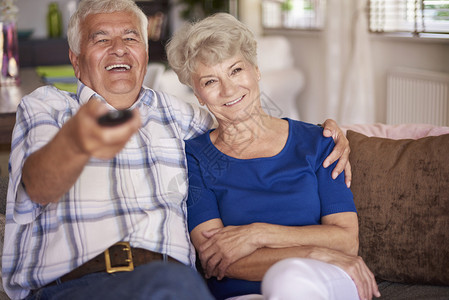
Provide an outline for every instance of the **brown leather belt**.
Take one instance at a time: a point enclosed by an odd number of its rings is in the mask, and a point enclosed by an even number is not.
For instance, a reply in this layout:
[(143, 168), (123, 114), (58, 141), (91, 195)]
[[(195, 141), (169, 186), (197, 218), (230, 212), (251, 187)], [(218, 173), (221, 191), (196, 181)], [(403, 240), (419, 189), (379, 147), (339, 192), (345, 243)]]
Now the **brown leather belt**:
[[(135, 267), (154, 261), (160, 261), (164, 260), (164, 256), (160, 253), (153, 252), (145, 249), (131, 247), (128, 242), (120, 242), (113, 245), (102, 253), (82, 265), (56, 280), (45, 286), (55, 285), (58, 281), (63, 282), (76, 279), (91, 273), (102, 272), (110, 273), (128, 271), (133, 271)], [(170, 256), (166, 256), (168, 261), (172, 262), (181, 263)]]

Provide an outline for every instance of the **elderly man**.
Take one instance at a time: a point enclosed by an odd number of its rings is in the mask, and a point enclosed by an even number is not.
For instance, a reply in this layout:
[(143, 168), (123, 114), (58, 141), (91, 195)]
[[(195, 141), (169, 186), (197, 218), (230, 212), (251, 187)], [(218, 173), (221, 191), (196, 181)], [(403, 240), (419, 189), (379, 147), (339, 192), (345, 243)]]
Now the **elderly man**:
[[(17, 120), (12, 146), (10, 186), (8, 197), (8, 215), (3, 262), (3, 274), (5, 289), (12, 299), (23, 299), (31, 292), (31, 296), (38, 299), (72, 297), (83, 299), (90, 298), (171, 299), (212, 299), (197, 273), (185, 265), (194, 265), (194, 255), (185, 226), (185, 212), (186, 176), (182, 140), (203, 132), (211, 125), (211, 119), (207, 113), (153, 91), (141, 88), (147, 65), (146, 17), (132, 1), (89, 0), (81, 2), (69, 25), (70, 58), (79, 81), (77, 95), (65, 93), (52, 87), (40, 88), (24, 98), (18, 109)], [(108, 110), (126, 108), (133, 111), (132, 118), (123, 125), (110, 127), (98, 124), (97, 119)]]
[[(146, 17), (132, 0), (82, 0), (68, 27), (69, 55), (78, 80), (77, 94), (66, 93), (50, 86), (42, 87), (22, 99), (17, 112), (17, 122), (13, 133), (3, 266), (4, 288), (12, 299), (59, 299), (65, 297), (72, 299), (98, 298), (165, 299), (212, 299), (196, 271), (183, 265), (194, 266), (195, 255), (186, 226), (187, 175), (183, 141), (203, 133), (213, 124), (208, 113), (167, 95), (142, 87), (148, 59)], [(107, 111), (124, 110), (133, 111), (126, 122), (112, 127), (98, 121)], [(341, 172), (347, 160), (347, 141), (343, 137), (337, 144), (334, 158), (346, 153), (336, 172)], [(342, 134), (331, 121), (330, 133)]]

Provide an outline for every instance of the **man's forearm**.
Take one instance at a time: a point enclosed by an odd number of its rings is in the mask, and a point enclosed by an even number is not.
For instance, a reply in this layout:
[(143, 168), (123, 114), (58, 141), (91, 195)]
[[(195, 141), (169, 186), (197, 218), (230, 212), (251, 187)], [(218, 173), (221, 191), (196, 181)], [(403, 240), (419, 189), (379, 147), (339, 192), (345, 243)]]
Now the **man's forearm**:
[(29, 156), (25, 161), (22, 173), (22, 179), (26, 190), (31, 199), (35, 202), (44, 205), (53, 202), (57, 202), (73, 185), (81, 173), (89, 158), (87, 154), (77, 151), (76, 147), (71, 147), (70, 135), (67, 128), (63, 127), (49, 143)]

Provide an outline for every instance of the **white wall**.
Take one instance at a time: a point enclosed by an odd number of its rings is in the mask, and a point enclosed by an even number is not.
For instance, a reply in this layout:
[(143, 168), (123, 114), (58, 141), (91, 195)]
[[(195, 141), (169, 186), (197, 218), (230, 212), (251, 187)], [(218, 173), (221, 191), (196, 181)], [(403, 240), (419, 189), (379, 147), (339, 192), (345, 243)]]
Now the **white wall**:
[[(449, 73), (449, 40), (380, 37), (376, 35), (371, 35), (372, 54), (374, 73), (374, 84), (376, 104), (376, 122), (386, 122), (386, 78), (388, 69), (395, 67), (408, 67), (440, 72)], [(270, 31), (265, 34), (282, 34), (287, 36), (291, 42), (294, 50), (295, 63), (304, 73), (306, 80), (305, 88), (298, 98), (299, 113), (302, 120), (315, 123), (333, 116), (325, 115), (323, 107), (325, 93), (323, 85), (323, 80), (325, 73), (325, 56), (321, 33), (314, 32)]]
[(374, 80), (376, 100), (377, 118), (379, 122), (386, 122), (386, 98), (387, 72), (390, 67), (406, 67), (441, 72), (449, 74), (449, 40), (428, 40), (409, 38), (392, 38), (375, 36), (371, 38), (374, 74)]
[(69, 18), (76, 8), (77, 0), (16, 0), (16, 4), (19, 9), (18, 18), (18, 29), (32, 29), (34, 30), (32, 38), (45, 38), (47, 35), (46, 15), (47, 17), (48, 6), (50, 2), (56, 2), (61, 10), (63, 22), (63, 31), (65, 36)]

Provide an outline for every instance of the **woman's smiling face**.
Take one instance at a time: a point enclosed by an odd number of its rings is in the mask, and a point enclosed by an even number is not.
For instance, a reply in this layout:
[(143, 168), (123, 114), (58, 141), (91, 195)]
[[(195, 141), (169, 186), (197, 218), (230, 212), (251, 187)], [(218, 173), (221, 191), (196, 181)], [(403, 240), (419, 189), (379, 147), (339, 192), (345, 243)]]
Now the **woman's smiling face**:
[(211, 66), (206, 65), (200, 62), (197, 64), (196, 71), (192, 76), (192, 86), (195, 94), (201, 104), (205, 104), (214, 115), (218, 121), (241, 121), (248, 118), (255, 109), (260, 109), (260, 92), (259, 87), (260, 73), (258, 67), (253, 65), (249, 62), (240, 53), (215, 65)]

